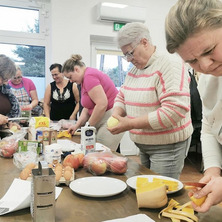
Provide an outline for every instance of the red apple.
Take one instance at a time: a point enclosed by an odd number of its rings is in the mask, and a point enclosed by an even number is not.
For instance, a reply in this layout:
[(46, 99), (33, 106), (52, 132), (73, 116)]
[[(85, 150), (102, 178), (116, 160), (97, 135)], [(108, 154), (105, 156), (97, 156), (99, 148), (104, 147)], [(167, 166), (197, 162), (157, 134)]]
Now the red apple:
[(66, 166), (64, 167), (69, 166), (75, 169), (76, 171), (79, 167), (79, 165), (80, 165), (78, 156), (76, 155), (74, 155), (70, 154), (66, 156), (63, 162), (63, 165)]
[(110, 160), (110, 168), (111, 172), (118, 174), (122, 174), (126, 172), (127, 170), (127, 159), (122, 157), (115, 157), (117, 158), (113, 158), (111, 162)]
[(90, 168), (89, 169), (92, 174), (97, 175), (101, 175), (105, 173), (107, 169), (107, 165), (105, 161), (102, 159), (96, 159), (90, 164)]
[(76, 154), (79, 160), (79, 166), (82, 167), (83, 165), (84, 154), (83, 153), (80, 153)]
[(84, 168), (88, 168), (95, 159), (98, 159), (94, 156), (96, 155), (91, 155), (91, 153), (88, 153), (88, 154), (84, 156), (82, 163)]

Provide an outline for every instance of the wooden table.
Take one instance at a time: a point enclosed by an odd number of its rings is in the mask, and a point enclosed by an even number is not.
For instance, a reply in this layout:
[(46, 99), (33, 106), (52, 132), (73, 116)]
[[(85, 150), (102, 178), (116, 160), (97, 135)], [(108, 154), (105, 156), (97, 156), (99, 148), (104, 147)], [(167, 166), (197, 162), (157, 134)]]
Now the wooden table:
[[(155, 221), (170, 222), (171, 220), (166, 218), (158, 219), (159, 209), (138, 209), (136, 199), (135, 191), (128, 186), (126, 190), (119, 194), (111, 197), (97, 198), (81, 196), (75, 193), (67, 186), (62, 186), (63, 189), (56, 202), (56, 222), (71, 222), (75, 221), (80, 222), (100, 222), (106, 220), (114, 219), (142, 213), (146, 214)], [(0, 198), (4, 195), (15, 178), (19, 177), (20, 170), (13, 165), (12, 159), (8, 159), (0, 158)], [(123, 175), (117, 175), (110, 173), (105, 174), (105, 176), (116, 178), (124, 181), (133, 176), (141, 174), (153, 174), (153, 172), (132, 160), (129, 158), (127, 172)], [(0, 216), (0, 222), (11, 221), (9, 222), (28, 221), (32, 221), (29, 208), (28, 208)], [(218, 206), (214, 206), (209, 212), (204, 214), (200, 213), (197, 214), (200, 222), (222, 222), (222, 209)], [(183, 189), (178, 192), (169, 195), (169, 199), (172, 198), (183, 204), (189, 201), (186, 190)], [(81, 168), (76, 171), (76, 179), (84, 177), (93, 176), (85, 170)], [(74, 140), (79, 142), (79, 138), (75, 138)]]

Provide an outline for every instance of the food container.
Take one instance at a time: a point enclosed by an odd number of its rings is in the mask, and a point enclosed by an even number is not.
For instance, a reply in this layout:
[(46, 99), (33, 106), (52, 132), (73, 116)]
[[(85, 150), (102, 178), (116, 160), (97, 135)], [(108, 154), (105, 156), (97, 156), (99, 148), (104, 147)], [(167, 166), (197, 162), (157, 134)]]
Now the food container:
[(31, 208), (30, 206), (31, 213), (33, 220), (33, 222), (55, 222), (55, 175), (54, 171), (50, 168), (48, 168), (47, 163), (43, 161), (42, 160), (39, 164), (38, 169), (33, 169), (32, 172), (31, 193)]
[(51, 164), (56, 165), (56, 164), (61, 162), (62, 147), (58, 144), (53, 144), (49, 145), (46, 145), (44, 149), (44, 155), (45, 161), (49, 164)]
[(43, 154), (44, 152), (45, 146), (48, 145), (52, 144), (57, 142), (57, 132), (56, 130), (48, 129), (37, 129), (36, 134), (36, 140), (41, 143), (42, 143), (43, 147)]
[(89, 125), (88, 121), (84, 127), (81, 127), (81, 148), (85, 153), (86, 154), (90, 152), (94, 152), (95, 151), (96, 143), (96, 128), (92, 126), (89, 126)]

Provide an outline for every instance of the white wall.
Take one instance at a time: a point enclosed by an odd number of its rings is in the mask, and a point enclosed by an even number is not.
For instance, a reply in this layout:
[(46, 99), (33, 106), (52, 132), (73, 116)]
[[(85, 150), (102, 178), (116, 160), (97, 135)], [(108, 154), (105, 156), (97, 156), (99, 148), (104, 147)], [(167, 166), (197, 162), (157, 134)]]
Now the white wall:
[[(95, 6), (102, 0), (51, 0), (52, 7), (51, 10), (51, 19), (52, 24), (51, 29), (51, 40), (52, 54), (51, 63), (57, 62), (62, 63), (72, 55), (70, 54), (81, 54), (86, 65), (88, 66), (92, 66), (92, 61), (90, 57), (91, 53), (90, 36), (104, 36), (110, 39), (116, 37), (117, 32), (113, 31), (113, 23), (101, 22), (96, 21), (96, 11)], [(147, 20), (145, 23), (149, 28), (153, 43), (157, 45), (159, 49), (165, 51), (165, 44), (164, 23), (165, 17), (171, 6), (177, 1), (175, 0), (105, 0), (103, 1), (125, 4), (147, 8)], [(121, 142), (121, 153), (125, 155), (134, 155), (138, 154), (138, 149), (132, 141), (130, 140), (128, 132), (126, 132)]]
[[(51, 63), (57, 62), (62, 63), (69, 58), (71, 54), (81, 54), (86, 65), (90, 67), (90, 36), (93, 35), (115, 37), (117, 33), (113, 29), (113, 23), (101, 22), (96, 21), (96, 12), (95, 7), (101, 0), (51, 0), (51, 50)], [(145, 24), (147, 24), (150, 30), (153, 41), (161, 50), (165, 50), (165, 44), (164, 23), (165, 17), (170, 7), (175, 4), (176, 0), (103, 0), (105, 1), (125, 4), (147, 8), (147, 20)], [(50, 72), (46, 70), (48, 74)]]

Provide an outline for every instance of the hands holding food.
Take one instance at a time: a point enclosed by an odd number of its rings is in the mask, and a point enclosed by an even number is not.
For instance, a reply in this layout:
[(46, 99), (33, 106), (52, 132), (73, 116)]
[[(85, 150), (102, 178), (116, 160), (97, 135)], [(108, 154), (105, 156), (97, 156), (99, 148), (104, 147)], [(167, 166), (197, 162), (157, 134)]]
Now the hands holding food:
[(8, 117), (1, 114), (0, 115), (0, 125), (4, 125), (4, 124), (8, 123)]
[(107, 126), (109, 131), (113, 134), (118, 134), (131, 129), (130, 125), (129, 124), (130, 119), (126, 117), (124, 117), (118, 116), (118, 119), (112, 116), (107, 120)]
[(207, 212), (210, 208), (210, 207), (219, 203), (222, 201), (221, 195), (217, 195), (221, 193), (222, 193), (222, 188), (220, 185), (222, 182), (222, 177), (214, 177), (202, 188), (197, 188), (193, 190), (189, 193), (190, 198), (192, 201), (193, 202), (192, 205), (195, 211), (202, 212)]
[(16, 132), (20, 131), (21, 128), (20, 125), (14, 122), (10, 122), (9, 124), (9, 128), (12, 132), (16, 133)]

